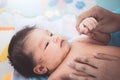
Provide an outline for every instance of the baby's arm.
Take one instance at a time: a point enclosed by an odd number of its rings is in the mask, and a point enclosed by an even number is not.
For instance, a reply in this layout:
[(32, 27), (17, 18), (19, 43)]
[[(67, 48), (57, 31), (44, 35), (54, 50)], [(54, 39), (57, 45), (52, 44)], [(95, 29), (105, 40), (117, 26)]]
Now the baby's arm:
[[(110, 34), (103, 33), (98, 31), (97, 32), (93, 31), (96, 27), (98, 23), (95, 18), (91, 17), (84, 19), (81, 23), (79, 27), (79, 30), (76, 30), (80, 33), (78, 34), (84, 34), (89, 36), (91, 38), (87, 40), (84, 40), (84, 42), (89, 42), (96, 43), (96, 42), (104, 44), (108, 44), (108, 43), (110, 40)], [(91, 40), (92, 39), (94, 40)]]

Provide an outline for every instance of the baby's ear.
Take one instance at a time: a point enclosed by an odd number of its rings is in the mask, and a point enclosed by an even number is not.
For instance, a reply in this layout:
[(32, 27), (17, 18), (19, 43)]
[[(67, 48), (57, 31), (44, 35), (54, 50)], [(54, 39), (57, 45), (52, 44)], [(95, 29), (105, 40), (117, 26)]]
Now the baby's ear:
[(37, 74), (43, 75), (44, 74), (48, 72), (46, 71), (48, 71), (46, 66), (43, 66), (39, 64), (38, 65), (34, 67), (33, 71)]

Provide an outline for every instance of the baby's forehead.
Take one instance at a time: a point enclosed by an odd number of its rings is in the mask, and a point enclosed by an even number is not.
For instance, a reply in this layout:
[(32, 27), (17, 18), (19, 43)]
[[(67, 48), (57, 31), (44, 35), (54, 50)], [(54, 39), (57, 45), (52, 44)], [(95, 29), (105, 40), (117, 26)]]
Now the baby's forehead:
[(47, 30), (39, 28), (36, 28), (34, 29), (30, 32), (29, 32), (28, 36), (31, 35), (35, 34), (38, 35), (39, 33), (43, 33)]
[(42, 35), (50, 35), (52, 33), (46, 29), (38, 28), (37, 28), (33, 30), (25, 37), (28, 39), (38, 37)]
[(52, 32), (50, 30), (42, 28), (38, 28), (35, 30), (46, 32)]

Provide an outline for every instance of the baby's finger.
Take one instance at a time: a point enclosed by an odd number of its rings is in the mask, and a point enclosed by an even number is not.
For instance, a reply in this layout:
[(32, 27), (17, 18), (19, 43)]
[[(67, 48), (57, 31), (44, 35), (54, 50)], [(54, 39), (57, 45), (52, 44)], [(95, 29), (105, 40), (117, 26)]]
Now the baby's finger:
[(98, 22), (92, 17), (88, 18), (87, 18), (82, 22), (91, 30), (92, 30), (96, 28)]
[(84, 24), (80, 24), (79, 31), (80, 29), (80, 34), (86, 34), (90, 31), (89, 30)]
[(83, 34), (84, 30), (84, 28), (83, 24), (80, 24), (79, 28), (78, 26), (79, 30), (79, 34)]
[(84, 19), (88, 17), (83, 15), (85, 14), (80, 14), (82, 15), (78, 16), (76, 27), (80, 27), (79, 26)]
[(79, 34), (83, 34), (84, 32), (84, 25), (82, 24), (80, 24), (79, 29)]
[(88, 29), (90, 31), (92, 31), (94, 29), (94, 25), (93, 25), (89, 22), (86, 21), (84, 24), (84, 27)]
[(96, 28), (97, 24), (93, 21), (89, 19), (88, 22), (89, 20), (88, 24), (89, 22), (89, 26), (88, 27), (90, 30), (91, 31)]
[(92, 23), (93, 21), (96, 26), (98, 24), (98, 22), (95, 18), (91, 17), (90, 18), (92, 21)]
[(76, 28), (79, 33), (80, 31), (79, 27), (81, 23), (85, 18), (84, 18), (81, 14), (78, 18), (76, 25)]
[(96, 80), (96, 78), (90, 77), (79, 76), (72, 74), (69, 75), (70, 80)]

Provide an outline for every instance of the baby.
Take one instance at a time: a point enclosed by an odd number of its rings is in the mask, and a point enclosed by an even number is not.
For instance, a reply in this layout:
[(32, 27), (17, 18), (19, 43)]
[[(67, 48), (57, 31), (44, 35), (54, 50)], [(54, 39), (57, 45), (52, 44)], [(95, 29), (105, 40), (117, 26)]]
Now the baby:
[[(67, 39), (60, 35), (54, 34), (53, 34), (47, 30), (41, 29), (34, 27), (27, 27), (18, 32), (13, 37), (10, 43), (8, 51), (9, 52), (9, 56), (8, 57), (11, 63), (16, 70), (22, 75), (26, 77), (32, 77), (49, 76), (48, 80), (69, 80), (69, 78), (67, 77), (70, 73), (79, 74), (79, 75), (88, 77), (91, 76), (94, 78), (95, 77), (91, 75), (93, 74), (88, 74), (81, 71), (76, 71), (71, 68), (67, 65), (68, 63), (68, 61), (74, 61), (74, 57), (77, 56), (85, 57), (89, 57), (94, 59), (94, 57), (92, 57), (92, 53), (95, 52), (104, 53), (108, 53), (112, 55), (114, 52), (114, 55), (119, 56), (120, 52), (119, 48), (110, 46), (106, 46), (105, 44), (107, 44), (110, 39), (109, 35), (107, 34), (102, 33), (98, 32), (93, 33), (94, 35), (94, 37), (89, 34), (95, 28), (97, 24), (97, 21), (93, 18), (92, 17), (85, 19), (81, 24), (80, 28), (82, 28), (82, 30), (81, 31), (86, 34), (90, 35), (90, 37), (88, 36), (83, 37), (85, 38), (79, 38), (73, 41), (71, 45), (69, 45)], [(105, 73), (107, 74), (106, 70), (104, 70), (108, 67), (102, 65), (108, 65), (108, 66), (116, 68), (116, 66), (108, 64), (110, 63), (108, 62), (104, 62), (100, 64), (98, 64), (101, 69), (99, 71), (102, 78), (103, 75), (101, 74)], [(93, 68), (97, 68), (96, 67), (86, 64), (85, 65)]]

